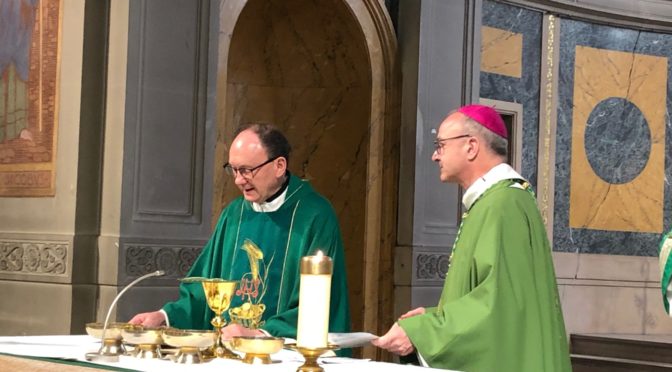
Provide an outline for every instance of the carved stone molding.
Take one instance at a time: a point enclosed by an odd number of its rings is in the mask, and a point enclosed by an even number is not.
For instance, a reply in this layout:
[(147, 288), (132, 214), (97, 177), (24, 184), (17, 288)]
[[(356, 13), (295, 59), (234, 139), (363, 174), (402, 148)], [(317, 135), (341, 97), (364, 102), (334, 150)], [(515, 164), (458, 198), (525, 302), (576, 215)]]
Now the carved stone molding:
[(127, 245), (125, 251), (125, 272), (128, 277), (137, 277), (156, 270), (165, 270), (165, 277), (181, 278), (185, 276), (200, 252), (202, 246), (176, 246), (154, 245)]
[(24, 241), (0, 241), (0, 273), (25, 273), (43, 275), (65, 275), (67, 270), (68, 248), (68, 242)]
[(449, 255), (445, 254), (418, 254), (416, 258), (416, 278), (423, 280), (435, 280), (439, 279), (441, 280), (445, 279), (449, 261)]

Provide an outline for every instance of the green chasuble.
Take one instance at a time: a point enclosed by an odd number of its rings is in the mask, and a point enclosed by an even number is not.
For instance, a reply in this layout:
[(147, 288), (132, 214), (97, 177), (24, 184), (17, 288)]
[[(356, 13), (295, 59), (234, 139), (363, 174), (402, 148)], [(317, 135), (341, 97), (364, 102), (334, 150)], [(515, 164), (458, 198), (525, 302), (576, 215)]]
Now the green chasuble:
[[(240, 306), (245, 302), (265, 305), (261, 328), (274, 336), (296, 338), (298, 314), (300, 277), (299, 264), (301, 257), (314, 254), (318, 249), (333, 259), (329, 332), (348, 332), (350, 323), (343, 245), (337, 218), (331, 205), (327, 200), (314, 191), (308, 182), (291, 175), (284, 202), (277, 210), (270, 212), (258, 212), (253, 209), (252, 204), (240, 197), (231, 202), (222, 212), (214, 233), (191, 268), (188, 276), (229, 279), (241, 281), (231, 304), (231, 308)], [(162, 309), (167, 313), (170, 326), (185, 329), (212, 329), (210, 322), (214, 315), (207, 305), (201, 283), (185, 284), (180, 285), (180, 297), (177, 301), (166, 304)], [(258, 254), (252, 257), (249, 253), (250, 247), (254, 247)], [(225, 316), (229, 322), (228, 312)]]
[(660, 244), (659, 253), (659, 261), (661, 277), (661, 287), (664, 307), (667, 314), (671, 314), (670, 309), (669, 301), (672, 294), (671, 282), (672, 274), (672, 255), (670, 254), (672, 250), (672, 230), (670, 230), (663, 238)]
[(473, 372), (571, 371), (568, 346), (548, 239), (535, 199), (524, 180), (502, 179), (488, 187), (464, 214), (438, 306), (426, 309), (426, 313), (398, 321), (418, 352), (431, 367)]

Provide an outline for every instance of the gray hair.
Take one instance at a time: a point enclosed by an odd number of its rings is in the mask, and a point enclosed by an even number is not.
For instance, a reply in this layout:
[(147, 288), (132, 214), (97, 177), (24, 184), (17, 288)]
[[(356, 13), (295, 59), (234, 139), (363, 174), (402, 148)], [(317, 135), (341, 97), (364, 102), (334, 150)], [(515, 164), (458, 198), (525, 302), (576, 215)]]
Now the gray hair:
[(488, 148), (489, 148), (496, 154), (505, 159), (508, 157), (508, 140), (496, 134), (469, 117), (465, 115), (463, 122), (465, 130), (472, 135), (477, 135), (484, 140)]

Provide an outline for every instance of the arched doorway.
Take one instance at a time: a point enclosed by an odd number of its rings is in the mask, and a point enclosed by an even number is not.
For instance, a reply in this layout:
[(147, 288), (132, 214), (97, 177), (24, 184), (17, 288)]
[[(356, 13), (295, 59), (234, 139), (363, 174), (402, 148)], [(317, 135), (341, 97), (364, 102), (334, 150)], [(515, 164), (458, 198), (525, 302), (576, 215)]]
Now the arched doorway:
[[(314, 187), (331, 201), (339, 217), (346, 253), (353, 329), (381, 333), (381, 316), (393, 317), (391, 301), (392, 279), (380, 280), (379, 275), (392, 272), (391, 259), (396, 208), (396, 170), (398, 134), (388, 123), (396, 115), (390, 115), (394, 37), (384, 10), (377, 1), (322, 0), (318, 2), (302, 0), (232, 0), (222, 2), (220, 16), (219, 60), (217, 93), (219, 134), (216, 148), (214, 213), (218, 214), (222, 207), (238, 194), (231, 180), (223, 176), (220, 165), (225, 161), (233, 131), (239, 124), (250, 121), (263, 121), (275, 123), (286, 132), (294, 148), (289, 168), (293, 173), (310, 180)], [(381, 40), (380, 29), (385, 30), (385, 44)]]

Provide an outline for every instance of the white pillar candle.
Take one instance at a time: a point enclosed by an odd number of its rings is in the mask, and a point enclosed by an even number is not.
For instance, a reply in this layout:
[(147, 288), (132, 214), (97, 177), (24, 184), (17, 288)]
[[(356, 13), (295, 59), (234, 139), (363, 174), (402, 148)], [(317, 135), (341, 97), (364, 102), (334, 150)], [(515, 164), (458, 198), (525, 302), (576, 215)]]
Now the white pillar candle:
[(330, 294), (333, 265), (331, 258), (322, 254), (319, 250), (317, 255), (302, 257), (300, 267), (300, 291), (297, 336), (297, 346), (307, 348), (323, 348), (327, 346), (327, 339), (329, 320), (330, 298)]

